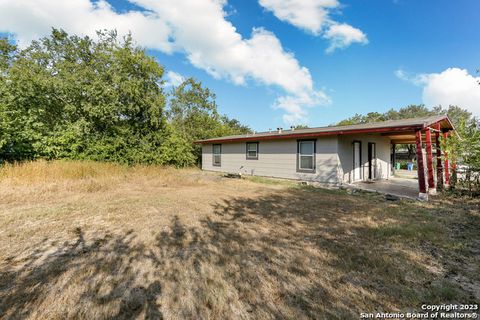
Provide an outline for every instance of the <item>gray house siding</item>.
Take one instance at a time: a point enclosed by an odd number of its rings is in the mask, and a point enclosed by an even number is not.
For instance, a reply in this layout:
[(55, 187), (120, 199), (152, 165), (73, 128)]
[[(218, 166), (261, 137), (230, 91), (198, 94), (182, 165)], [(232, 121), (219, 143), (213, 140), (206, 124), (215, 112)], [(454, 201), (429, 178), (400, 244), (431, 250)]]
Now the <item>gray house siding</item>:
[(214, 166), (212, 156), (213, 144), (204, 144), (202, 148), (202, 169), (213, 171), (272, 177), (322, 182), (335, 184), (339, 183), (339, 170), (341, 168), (338, 155), (338, 140), (336, 136), (316, 138), (316, 150), (315, 159), (316, 169), (314, 173), (305, 173), (297, 172), (297, 139), (259, 141), (259, 145), (258, 160), (252, 160), (246, 159), (246, 142), (230, 143), (222, 143), (221, 166)]
[(361, 141), (361, 173), (363, 180), (368, 179), (368, 142), (376, 144), (376, 179), (388, 179), (390, 175), (390, 140), (380, 135), (356, 135), (338, 135), (316, 138), (316, 152), (315, 156), (316, 169), (314, 173), (305, 173), (297, 172), (297, 140), (293, 139), (283, 140), (273, 140), (259, 141), (258, 148), (258, 160), (252, 160), (246, 159), (246, 142), (221, 143), (221, 166), (213, 166), (212, 152), (213, 148), (212, 144), (204, 144), (202, 148), (202, 169), (212, 171), (231, 173), (240, 173), (244, 175), (251, 175), (313, 181), (332, 184), (352, 183), (353, 159), (353, 141)]
[(343, 183), (348, 183), (352, 182), (353, 162), (353, 141), (361, 141), (361, 173), (363, 180), (368, 180), (368, 143), (375, 143), (376, 147), (376, 179), (389, 179), (391, 167), (390, 161), (391, 147), (389, 138), (378, 135), (355, 135), (343, 135), (339, 136), (338, 141), (339, 156), (341, 167), (340, 174), (340, 178)]

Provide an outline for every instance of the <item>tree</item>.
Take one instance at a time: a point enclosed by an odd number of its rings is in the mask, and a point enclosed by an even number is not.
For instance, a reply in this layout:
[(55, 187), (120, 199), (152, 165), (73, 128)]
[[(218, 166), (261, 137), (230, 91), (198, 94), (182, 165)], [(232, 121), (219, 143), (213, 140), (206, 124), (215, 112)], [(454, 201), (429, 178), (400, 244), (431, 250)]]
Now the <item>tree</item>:
[(384, 114), (385, 120), (395, 120), (411, 118), (428, 116), (435, 115), (439, 113), (435, 110), (430, 110), (424, 105), (408, 105), (408, 106), (400, 108), (398, 111), (391, 109)]
[(456, 129), (456, 134), (451, 135), (446, 139), (442, 139), (442, 147), (447, 153), (449, 161), (454, 164), (458, 164), (461, 169), (461, 173), (459, 176), (454, 170), (450, 183), (451, 189), (466, 189), (470, 196), (479, 195), (480, 191), (480, 131), (478, 127), (479, 119), (473, 117), (472, 113), (456, 106), (450, 106), (448, 110), (448, 114)]
[[(7, 38), (0, 38), (0, 150), (5, 150), (4, 153), (11, 153), (9, 143), (11, 139), (12, 129), (9, 127), (11, 126), (7, 118), (3, 116), (3, 112), (6, 108), (6, 101), (9, 93), (6, 89), (7, 85), (7, 79), (6, 74), (12, 63), (14, 55), (16, 54), (17, 48), (9, 42)], [(0, 158), (0, 164), (2, 159)]]
[(433, 110), (438, 114), (447, 114), (452, 123), (455, 128), (465, 122), (468, 123), (474, 119), (472, 113), (467, 110), (460, 107), (454, 105), (450, 105), (447, 109), (443, 109), (440, 107), (435, 107)]
[(293, 129), (305, 129), (309, 128), (308, 125), (303, 124), (299, 124), (294, 126), (293, 125)]
[(194, 140), (224, 135), (248, 132), (249, 128), (235, 120), (218, 114), (214, 93), (193, 79), (188, 79), (172, 93), (168, 117), (165, 109), (167, 98), (163, 90), (163, 67), (134, 44), (131, 34), (119, 40), (116, 31), (100, 31), (96, 39), (68, 35), (64, 30), (53, 29), (51, 35), (33, 42), (26, 49), (18, 50), (5, 39), (0, 39), (0, 159), (12, 161), (41, 158), (50, 159), (86, 159), (127, 163), (155, 163), (182, 166), (193, 165), (199, 156), (199, 148), (193, 145)]
[[(6, 74), (8, 95), (2, 99), (2, 115), (10, 125), (9, 130), (12, 134), (9, 144), (11, 160), (33, 159), (40, 157), (49, 159), (58, 158), (75, 158), (124, 162), (128, 163), (143, 162), (150, 163), (159, 161), (159, 148), (165, 138), (163, 131), (165, 124), (164, 110), (165, 99), (160, 85), (164, 69), (141, 49), (134, 46), (130, 34), (119, 42), (116, 32), (99, 32), (97, 41), (84, 37), (70, 36), (62, 30), (53, 29), (51, 36), (33, 42), (30, 46), (17, 54)], [(4, 148), (1, 156), (7, 158)]]
[[(243, 125), (236, 119), (231, 119), (224, 115), (220, 115), (217, 110), (217, 106), (215, 101), (216, 95), (208, 89), (203, 87), (201, 83), (190, 77), (177, 87), (173, 89), (170, 95), (168, 115), (169, 121), (181, 137), (190, 143), (198, 140), (221, 136), (250, 133), (251, 131), (247, 126)], [(201, 151), (200, 146), (194, 146), (194, 151), (197, 161), (200, 159)]]
[(430, 110), (423, 105), (410, 105), (397, 110), (391, 109), (384, 113), (374, 112), (370, 112), (365, 115), (357, 114), (338, 123), (335, 125), (350, 125), (364, 123), (377, 122), (391, 120), (395, 120), (418, 117), (433, 115), (440, 113), (444, 109), (437, 110), (439, 109)]
[(357, 114), (338, 123), (335, 125), (349, 125), (354, 124), (375, 122), (391, 120), (396, 120), (412, 118), (446, 114), (452, 122), (454, 126), (460, 123), (464, 119), (468, 119), (472, 117), (472, 113), (457, 106), (451, 105), (447, 108), (443, 108), (442, 106), (437, 106), (432, 109), (428, 109), (425, 105), (409, 105), (401, 108), (399, 110), (391, 109), (384, 113), (372, 112), (368, 113), (365, 115)]
[(188, 78), (177, 87), (173, 88), (170, 97), (168, 114), (168, 118), (170, 122), (184, 137), (192, 141), (205, 138), (211, 136), (212, 130), (216, 130), (220, 120), (220, 116), (217, 111), (217, 106), (215, 101), (216, 97), (208, 88), (203, 88), (201, 83), (192, 78)]
[(0, 39), (0, 76), (4, 77), (4, 74), (11, 64), (13, 56), (17, 50), (17, 47), (9, 42), (8, 38), (4, 37)]
[(443, 140), (442, 138), (442, 147), (447, 152), (449, 161), (458, 165), (461, 166), (461, 175), (453, 174), (450, 185), (454, 188), (458, 186), (462, 189), (466, 189), (470, 195), (474, 195), (480, 193), (480, 131), (477, 127), (477, 119), (473, 118), (463, 118), (456, 126), (456, 134), (450, 135), (449, 139)]

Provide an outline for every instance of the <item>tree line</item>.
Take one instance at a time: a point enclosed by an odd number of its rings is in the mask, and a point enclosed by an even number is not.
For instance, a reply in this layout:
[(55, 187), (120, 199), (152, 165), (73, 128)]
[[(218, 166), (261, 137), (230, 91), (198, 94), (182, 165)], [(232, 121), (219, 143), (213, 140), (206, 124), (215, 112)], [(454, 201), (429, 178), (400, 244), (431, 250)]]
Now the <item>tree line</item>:
[(475, 120), (471, 112), (458, 106), (451, 105), (447, 108), (440, 106), (436, 106), (431, 109), (428, 108), (424, 105), (408, 105), (397, 110), (391, 109), (383, 113), (375, 112), (370, 112), (364, 115), (358, 113), (353, 116), (339, 122), (337, 125), (347, 125), (365, 123), (394, 120), (440, 115), (447, 115), (455, 127), (459, 125), (463, 122), (472, 122)]
[(101, 31), (96, 39), (67, 34), (64, 30), (54, 29), (49, 36), (33, 42), (26, 48), (19, 49), (5, 38), (0, 39), (0, 159), (4, 161), (18, 161), (39, 159), (78, 159), (108, 161), (132, 164), (138, 163), (172, 165), (181, 167), (193, 165), (199, 161), (200, 149), (193, 144), (194, 140), (224, 135), (248, 133), (250, 128), (218, 112), (214, 94), (193, 78), (189, 78), (169, 92), (165, 92), (164, 68), (154, 58), (147, 55), (145, 50), (135, 45), (130, 34), (120, 39), (115, 31)]

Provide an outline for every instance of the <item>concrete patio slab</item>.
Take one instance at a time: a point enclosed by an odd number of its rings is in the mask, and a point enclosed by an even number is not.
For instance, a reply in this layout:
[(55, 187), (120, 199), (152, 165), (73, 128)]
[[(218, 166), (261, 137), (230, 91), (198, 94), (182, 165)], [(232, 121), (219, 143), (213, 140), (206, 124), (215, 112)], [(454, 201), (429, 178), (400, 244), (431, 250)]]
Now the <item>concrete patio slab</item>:
[(388, 180), (369, 181), (365, 181), (353, 183), (346, 186), (347, 188), (358, 189), (366, 191), (375, 192), (383, 194), (389, 194), (397, 196), (401, 198), (417, 199), (419, 194), (418, 187), (418, 181), (415, 179), (401, 178), (393, 177)]

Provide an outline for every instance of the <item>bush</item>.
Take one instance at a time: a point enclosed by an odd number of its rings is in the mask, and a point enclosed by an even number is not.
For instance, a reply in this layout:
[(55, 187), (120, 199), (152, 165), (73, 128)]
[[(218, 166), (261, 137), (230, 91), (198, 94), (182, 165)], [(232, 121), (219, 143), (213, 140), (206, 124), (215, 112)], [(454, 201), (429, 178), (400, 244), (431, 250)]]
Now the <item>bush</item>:
[(0, 160), (12, 162), (39, 159), (73, 159), (103, 161), (130, 164), (165, 164), (180, 167), (194, 165), (200, 157), (199, 148), (193, 145), (194, 140), (210, 138), (215, 136), (249, 132), (248, 128), (237, 121), (218, 114), (214, 94), (193, 79), (188, 79), (171, 93), (169, 103), (170, 109), (167, 117), (167, 96), (163, 90), (163, 67), (143, 49), (135, 46), (130, 35), (119, 41), (116, 32), (98, 32), (98, 39), (94, 40), (87, 37), (70, 36), (62, 30), (53, 29), (51, 36), (33, 42), (27, 49), (19, 50), (5, 39), (0, 39)]
[(475, 118), (462, 121), (456, 127), (457, 134), (452, 135), (447, 139), (442, 140), (443, 147), (447, 152), (450, 163), (458, 168), (453, 173), (450, 182), (450, 187), (457, 192), (462, 193), (466, 193), (472, 196), (478, 196), (480, 193), (480, 132), (477, 128), (477, 120)]

